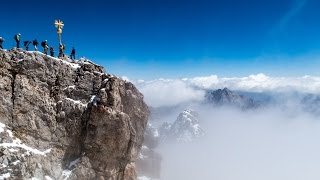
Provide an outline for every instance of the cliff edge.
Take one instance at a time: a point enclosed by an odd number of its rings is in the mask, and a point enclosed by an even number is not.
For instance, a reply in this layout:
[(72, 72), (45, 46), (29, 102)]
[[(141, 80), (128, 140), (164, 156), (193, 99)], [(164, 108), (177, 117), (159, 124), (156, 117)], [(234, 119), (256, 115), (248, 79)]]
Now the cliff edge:
[(136, 180), (135, 162), (142, 145), (144, 132), (149, 114), (149, 110), (143, 99), (143, 95), (130, 83), (106, 73), (102, 67), (84, 59), (74, 62), (68, 59), (62, 60), (45, 55), (39, 52), (24, 51), (20, 49), (15, 49), (8, 51), (0, 50), (0, 179), (51, 179), (62, 180), (67, 179), (74, 180), (78, 179), (121, 180)]

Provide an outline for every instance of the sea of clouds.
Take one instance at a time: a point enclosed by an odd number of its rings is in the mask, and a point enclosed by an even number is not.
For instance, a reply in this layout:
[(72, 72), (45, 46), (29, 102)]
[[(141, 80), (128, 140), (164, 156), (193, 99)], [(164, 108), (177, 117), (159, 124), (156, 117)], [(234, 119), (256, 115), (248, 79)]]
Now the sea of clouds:
[(176, 79), (159, 79), (148, 81), (141, 80), (137, 81), (132, 81), (144, 95), (146, 103), (153, 107), (158, 107), (170, 105), (172, 106), (189, 101), (202, 101), (205, 93), (204, 90), (210, 89), (213, 90), (226, 87), (233, 91), (262, 92), (282, 93), (291, 92), (309, 93), (320, 94), (320, 77), (309, 76), (297, 77), (272, 77), (262, 74), (258, 74), (256, 75), (252, 75), (245, 77), (218, 77), (217, 75), (213, 75), (205, 77), (200, 77)]
[(225, 108), (218, 108), (200, 112), (201, 116), (201, 126), (206, 133), (205, 137), (197, 140), (193, 143), (181, 144), (161, 144), (158, 150), (162, 156), (161, 180), (174, 180), (178, 179), (189, 180), (205, 180), (209, 179), (224, 180), (303, 180), (316, 180), (320, 179), (320, 143), (319, 139), (320, 135), (320, 120), (317, 118), (306, 113), (293, 114), (276, 109), (268, 109), (243, 112), (238, 110)]
[[(178, 79), (159, 79), (151, 81), (139, 81), (133, 82), (143, 94), (148, 105), (154, 107), (172, 106), (189, 102), (201, 102), (207, 89), (215, 90), (226, 87), (233, 91), (278, 93), (282, 94), (279, 102), (287, 103), (287, 106), (270, 106), (247, 111), (243, 111), (239, 109), (223, 107), (219, 108), (204, 106), (200, 103), (195, 108), (200, 116), (200, 125), (206, 133), (205, 137), (192, 143), (182, 144), (162, 144), (157, 150), (162, 156), (161, 179), (166, 180), (206, 180), (211, 179), (222, 180), (320, 180), (320, 139), (320, 117), (316, 115), (305, 112), (300, 103), (300, 98), (294, 93), (307, 93), (320, 94), (320, 77), (305, 76), (301, 77), (270, 77), (263, 74), (258, 74), (245, 77), (237, 77), (225, 78), (214, 75), (206, 77), (201, 77)], [(172, 122), (177, 118), (178, 112), (172, 114)]]

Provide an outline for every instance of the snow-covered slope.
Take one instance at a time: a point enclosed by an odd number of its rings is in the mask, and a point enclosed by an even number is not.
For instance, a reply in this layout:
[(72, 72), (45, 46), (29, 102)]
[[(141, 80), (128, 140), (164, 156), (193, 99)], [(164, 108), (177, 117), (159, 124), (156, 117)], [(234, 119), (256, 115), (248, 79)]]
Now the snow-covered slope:
[(187, 109), (180, 113), (177, 118), (175, 122), (171, 125), (170, 123), (164, 123), (159, 129), (161, 139), (167, 141), (174, 141), (182, 143), (183, 142), (191, 142), (195, 139), (199, 138), (205, 135), (205, 133), (201, 128), (199, 122), (197, 113), (193, 110), (191, 109)]

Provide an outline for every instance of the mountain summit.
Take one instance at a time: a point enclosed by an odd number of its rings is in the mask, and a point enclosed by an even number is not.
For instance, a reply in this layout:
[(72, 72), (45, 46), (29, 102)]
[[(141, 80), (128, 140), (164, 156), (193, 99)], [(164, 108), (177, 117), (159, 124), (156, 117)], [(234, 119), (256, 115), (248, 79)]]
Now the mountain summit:
[(180, 143), (191, 142), (198, 138), (199, 138), (205, 135), (205, 133), (201, 128), (199, 122), (199, 118), (197, 114), (194, 110), (190, 109), (186, 109), (178, 115), (177, 119), (175, 120), (173, 124), (167, 123), (168, 122), (163, 123), (161, 127), (159, 128), (160, 136), (162, 140), (180, 142)]
[(211, 90), (206, 91), (205, 98), (205, 103), (214, 105), (215, 106), (230, 106), (239, 107), (243, 109), (247, 109), (254, 108), (259, 106), (257, 102), (256, 102), (252, 99), (239, 94), (232, 91), (227, 88), (223, 88), (225, 89)]
[(51, 179), (62, 180), (97, 179), (102, 180), (111, 179), (136, 180), (135, 162), (142, 145), (144, 131), (149, 113), (148, 107), (143, 100), (143, 95), (130, 83), (106, 73), (102, 67), (84, 59), (74, 62), (69, 59), (62, 60), (36, 52), (24, 51), (20, 49), (15, 49), (8, 51), (0, 50), (0, 166), (0, 179)]

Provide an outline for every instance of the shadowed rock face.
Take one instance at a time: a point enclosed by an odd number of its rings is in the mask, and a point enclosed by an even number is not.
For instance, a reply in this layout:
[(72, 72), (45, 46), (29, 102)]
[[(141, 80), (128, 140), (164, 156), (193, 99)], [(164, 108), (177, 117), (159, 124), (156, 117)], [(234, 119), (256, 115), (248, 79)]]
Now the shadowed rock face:
[(107, 179), (114, 180), (123, 179), (127, 180), (136, 179), (135, 166), (135, 161), (142, 145), (144, 132), (149, 114), (149, 110), (143, 100), (143, 95), (130, 83), (105, 73), (102, 67), (85, 60), (74, 63), (68, 59), (60, 60), (39, 53), (29, 52), (14, 49), (10, 51), (0, 50), (0, 156), (0, 176), (15, 179), (29, 179), (33, 177), (40, 179), (50, 178), (55, 179)]

